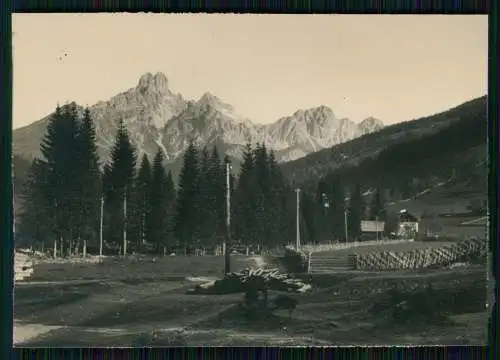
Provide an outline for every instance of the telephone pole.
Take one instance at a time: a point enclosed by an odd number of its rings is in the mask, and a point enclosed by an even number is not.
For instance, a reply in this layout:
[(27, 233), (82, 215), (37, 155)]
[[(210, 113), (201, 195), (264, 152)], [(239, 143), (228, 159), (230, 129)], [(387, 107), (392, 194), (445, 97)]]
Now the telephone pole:
[(101, 196), (100, 205), (100, 225), (99, 229), (100, 245), (99, 255), (102, 257), (103, 253), (103, 218), (104, 200), (104, 196)]
[(123, 212), (124, 219), (123, 226), (123, 255), (126, 256), (127, 252), (127, 187), (125, 187), (124, 193)]
[(296, 249), (299, 250), (300, 246), (300, 189), (298, 188), (294, 191), (296, 191)]
[(348, 212), (347, 207), (344, 211), (344, 218), (345, 234), (345, 241), (346, 245), (348, 241), (348, 222), (347, 215), (348, 217)]
[(224, 273), (226, 274), (230, 273), (230, 256), (229, 245), (231, 240), (230, 217), (230, 177), (231, 165), (228, 161), (226, 164), (226, 236), (223, 245), (224, 261), (225, 259)]

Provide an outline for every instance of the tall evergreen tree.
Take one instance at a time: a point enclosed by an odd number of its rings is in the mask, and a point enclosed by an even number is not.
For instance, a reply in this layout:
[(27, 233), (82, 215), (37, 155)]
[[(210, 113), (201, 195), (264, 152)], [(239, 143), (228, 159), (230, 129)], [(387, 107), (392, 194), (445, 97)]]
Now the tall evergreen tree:
[(128, 227), (123, 209), (125, 200), (127, 203), (127, 207), (132, 196), (136, 162), (136, 151), (132, 144), (126, 127), (122, 120), (120, 120), (115, 140), (115, 143), (111, 151), (111, 160), (109, 164), (105, 187), (105, 195), (108, 212), (108, 225), (106, 237), (112, 242), (120, 244), (123, 239), (123, 230)]
[[(215, 213), (214, 225), (214, 232), (212, 235), (212, 245), (219, 244), (224, 237), (226, 230), (225, 217), (226, 213), (225, 209), (226, 205), (226, 170), (225, 163), (221, 160), (216, 146), (214, 146), (211, 153), (210, 162), (211, 192), (211, 203)], [(233, 183), (231, 187), (232, 191), (234, 190), (234, 176), (231, 175), (230, 179)], [(230, 161), (227, 157), (225, 160)]]
[(253, 170), (255, 179), (254, 190), (254, 205), (252, 209), (255, 219), (254, 238), (260, 246), (268, 245), (269, 240), (268, 235), (269, 226), (268, 221), (268, 215), (267, 210), (269, 202), (269, 198), (268, 198), (270, 191), (269, 176), (267, 152), (264, 144), (258, 144), (254, 150), (254, 158), (255, 165)]
[(76, 238), (78, 231), (80, 209), (78, 209), (79, 198), (78, 189), (74, 180), (78, 175), (78, 168), (75, 163), (78, 138), (79, 126), (76, 114), (76, 106), (73, 102), (62, 110), (59, 106), (49, 122), (46, 133), (41, 144), (41, 150), (46, 166), (47, 173), (45, 190), (47, 202), (48, 220), (52, 225), (54, 239), (61, 239), (60, 248), (62, 254), (66, 254), (67, 245)]
[(344, 213), (346, 205), (345, 200), (345, 192), (341, 182), (338, 178), (332, 178), (329, 183), (329, 188), (330, 190), (327, 194), (328, 198), (330, 201), (330, 206), (327, 213), (331, 222), (331, 234), (326, 235), (330, 238), (340, 239), (344, 237), (345, 230), (344, 221)]
[(135, 180), (134, 187), (133, 196), (131, 200), (132, 210), (131, 212), (133, 215), (130, 222), (130, 228), (131, 238), (135, 240), (136, 243), (145, 243), (147, 238), (146, 233), (146, 227), (147, 219), (151, 211), (150, 206), (150, 190), (152, 173), (151, 175), (151, 166), (148, 158), (146, 154), (144, 154)]
[(78, 206), (80, 210), (80, 217), (78, 238), (82, 237), (86, 240), (90, 241), (93, 245), (97, 245), (98, 236), (97, 236), (101, 190), (101, 174), (99, 168), (99, 156), (97, 152), (96, 137), (96, 130), (88, 108), (86, 109), (82, 120), (80, 124), (76, 146), (77, 144), (75, 163), (76, 169), (78, 176), (73, 179), (79, 193), (78, 200)]
[(268, 155), (267, 164), (268, 162), (268, 171), (269, 179), (267, 199), (267, 213), (268, 227), (267, 232), (269, 239), (268, 244), (272, 247), (278, 245), (284, 245), (288, 243), (289, 239), (289, 222), (288, 220), (290, 216), (289, 208), (286, 201), (287, 195), (291, 190), (287, 185), (283, 175), (276, 160), (274, 151), (271, 150)]
[(214, 209), (212, 208), (211, 199), (212, 195), (210, 171), (210, 155), (207, 147), (205, 146), (201, 152), (199, 182), (199, 205), (200, 205), (198, 222), (197, 222), (200, 244), (202, 246), (208, 245), (211, 235), (214, 231), (213, 227), (215, 218), (214, 215)]
[(150, 187), (150, 212), (147, 218), (147, 236), (148, 242), (159, 246), (168, 245), (169, 229), (169, 220), (168, 215), (169, 205), (168, 200), (172, 189), (167, 188), (172, 184), (167, 184), (168, 177), (164, 167), (163, 168), (164, 156), (162, 150), (158, 149), (153, 162), (152, 175)]
[(362, 195), (361, 186), (357, 183), (352, 190), (349, 203), (348, 216), (349, 240), (354, 241), (360, 237), (361, 233), (361, 225), (362, 215), (364, 211), (364, 200)]
[(20, 219), (19, 226), (16, 230), (16, 241), (21, 240), (24, 244), (48, 246), (52, 245), (52, 235), (51, 223), (47, 216), (49, 212), (46, 196), (46, 185), (47, 167), (46, 163), (36, 158), (33, 161), (27, 175), (27, 179), (23, 186), (21, 194), (21, 198), (23, 205), (23, 211), (20, 215)]
[(200, 211), (199, 203), (199, 163), (198, 155), (199, 151), (194, 142), (191, 142), (184, 155), (184, 160), (182, 169), (179, 178), (179, 183), (178, 187), (176, 213), (174, 225), (175, 234), (181, 246), (187, 251), (189, 247), (198, 242), (198, 227), (196, 223), (199, 220), (198, 215)]
[(168, 171), (164, 189), (166, 205), (167, 212), (166, 223), (166, 229), (167, 233), (166, 240), (170, 247), (175, 247), (175, 237), (174, 228), (175, 222), (176, 200), (176, 190), (173, 179), (172, 171)]
[(332, 203), (332, 198), (330, 200), (331, 192), (326, 181), (322, 180), (318, 184), (316, 191), (315, 198), (315, 211), (316, 217), (315, 225), (316, 235), (318, 239), (325, 240), (332, 240), (333, 232), (333, 226), (332, 217), (334, 213), (332, 210), (335, 210)]
[(257, 219), (255, 214), (257, 186), (255, 173), (254, 169), (255, 165), (255, 161), (254, 152), (250, 143), (248, 143), (243, 154), (243, 161), (240, 167), (240, 172), (237, 186), (234, 192), (233, 203), (234, 204), (232, 213), (234, 214), (232, 226), (236, 240), (248, 245), (256, 242), (255, 230), (257, 226)]
[(200, 182), (200, 223), (201, 225), (200, 234), (203, 246), (214, 246), (222, 241), (225, 234), (224, 220), (225, 210), (225, 175), (226, 169), (219, 159), (217, 148), (214, 146), (210, 155), (207, 148), (202, 151)]
[(382, 189), (378, 188), (374, 191), (373, 197), (371, 203), (371, 212), (370, 210), (371, 219), (374, 220), (377, 218), (382, 221), (386, 220), (384, 219), (386, 214), (384, 209), (385, 207), (384, 195), (384, 191)]

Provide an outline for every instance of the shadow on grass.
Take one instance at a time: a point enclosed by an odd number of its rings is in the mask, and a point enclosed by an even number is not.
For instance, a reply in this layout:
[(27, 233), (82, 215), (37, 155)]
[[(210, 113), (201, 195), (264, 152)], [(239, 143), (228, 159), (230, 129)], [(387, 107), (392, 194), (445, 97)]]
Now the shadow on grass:
[(38, 319), (44, 316), (45, 313), (54, 309), (57, 307), (62, 306), (81, 301), (88, 297), (91, 294), (71, 293), (49, 297), (37, 298), (29, 302), (20, 303), (14, 302), (14, 318), (21, 320), (28, 318), (31, 319)]
[(118, 304), (114, 306), (113, 311), (109, 311), (80, 324), (82, 326), (100, 326), (104, 327), (121, 326), (131, 324), (152, 323), (175, 324), (181, 324), (186, 321), (200, 317), (205, 316), (210, 313), (235, 302), (234, 296), (228, 295), (224, 296), (210, 295), (206, 296), (200, 295), (196, 296), (173, 292), (169, 290), (165, 292), (146, 299), (141, 299), (140, 301), (122, 304)]
[(33, 321), (41, 321), (51, 323), (58, 323), (59, 315), (58, 309), (65, 306), (85, 300), (91, 295), (99, 293), (100, 294), (108, 292), (111, 288), (107, 285), (96, 283), (91, 284), (69, 285), (60, 285), (56, 286), (52, 285), (36, 285), (32, 286), (28, 285), (14, 289), (14, 317), (20, 320), (29, 319)]

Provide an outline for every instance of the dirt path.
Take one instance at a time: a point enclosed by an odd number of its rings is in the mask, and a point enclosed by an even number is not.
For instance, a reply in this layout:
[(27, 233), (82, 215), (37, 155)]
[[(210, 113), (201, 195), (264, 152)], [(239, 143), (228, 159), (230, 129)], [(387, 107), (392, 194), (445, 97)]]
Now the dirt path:
[(50, 332), (54, 330), (61, 329), (63, 326), (50, 326), (39, 324), (24, 324), (17, 322), (19, 321), (14, 320), (13, 335), (13, 341), (14, 345), (28, 341), (35, 338), (39, 336)]

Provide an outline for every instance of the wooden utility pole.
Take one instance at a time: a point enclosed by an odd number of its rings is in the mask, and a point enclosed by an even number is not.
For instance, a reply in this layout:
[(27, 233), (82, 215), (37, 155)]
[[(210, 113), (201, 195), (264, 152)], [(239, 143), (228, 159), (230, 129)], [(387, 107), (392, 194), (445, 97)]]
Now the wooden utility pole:
[(102, 258), (103, 254), (103, 220), (104, 200), (104, 196), (101, 196), (100, 205), (100, 224), (99, 231), (100, 245), (99, 254)]
[(348, 217), (348, 212), (347, 207), (344, 212), (345, 234), (345, 241), (346, 245), (348, 241), (348, 220), (347, 215)]
[(125, 187), (124, 195), (123, 212), (124, 217), (123, 230), (123, 255), (126, 256), (127, 252), (127, 187)]
[(299, 250), (300, 246), (300, 189), (298, 188), (294, 191), (296, 191), (296, 249)]
[(223, 244), (223, 250), (225, 261), (224, 273), (227, 274), (230, 272), (230, 254), (229, 245), (231, 240), (230, 227), (230, 177), (231, 165), (228, 161), (226, 164), (226, 234), (225, 241)]

